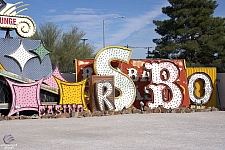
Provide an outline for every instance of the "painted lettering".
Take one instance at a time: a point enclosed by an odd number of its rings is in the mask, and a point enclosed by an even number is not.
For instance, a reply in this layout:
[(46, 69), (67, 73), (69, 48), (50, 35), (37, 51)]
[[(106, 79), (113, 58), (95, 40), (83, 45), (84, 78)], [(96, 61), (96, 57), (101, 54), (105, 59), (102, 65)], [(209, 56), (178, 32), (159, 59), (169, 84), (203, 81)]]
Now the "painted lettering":
[(84, 67), (86, 68), (82, 68), (83, 72), (82, 75), (83, 79), (85, 79), (92, 75), (93, 73), (93, 69), (89, 67)]
[(46, 114), (53, 114), (58, 115), (62, 113), (62, 112), (65, 113), (70, 113), (75, 112), (80, 110), (83, 106), (79, 106), (78, 104), (78, 106), (75, 104), (68, 105), (70, 104), (66, 105), (55, 105), (41, 106), (43, 105), (39, 106), (39, 116), (42, 116)]
[(138, 73), (137, 69), (133, 68), (127, 68), (128, 74), (129, 77), (133, 79), (134, 83), (135, 82), (139, 80)]
[(16, 18), (0, 17), (0, 24), (11, 25), (16, 25)]

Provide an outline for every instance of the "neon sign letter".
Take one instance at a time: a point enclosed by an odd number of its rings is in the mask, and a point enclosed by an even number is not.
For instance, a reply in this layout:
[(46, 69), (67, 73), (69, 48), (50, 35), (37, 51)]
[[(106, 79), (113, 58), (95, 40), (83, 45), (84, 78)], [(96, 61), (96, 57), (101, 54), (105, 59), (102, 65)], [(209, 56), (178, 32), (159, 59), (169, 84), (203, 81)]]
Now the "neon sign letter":
[(115, 87), (120, 91), (120, 95), (117, 97), (115, 97), (115, 104), (116, 110), (121, 110), (125, 107), (127, 108), (131, 106), (133, 103), (135, 99), (136, 95), (136, 88), (134, 84), (134, 83), (130, 77), (122, 72), (121, 72), (114, 68), (110, 64), (112, 60), (116, 60), (121, 61), (126, 63), (129, 62), (132, 53), (131, 49), (123, 47), (106, 47), (99, 51), (96, 55), (94, 61), (94, 70), (97, 75), (114, 75), (115, 79)]
[[(151, 70), (152, 74), (152, 84), (149, 84), (148, 88), (152, 90), (154, 94), (154, 101), (153, 103), (149, 103), (148, 106), (152, 108), (158, 107), (159, 105), (163, 105), (165, 109), (166, 108), (175, 108), (179, 107), (182, 102), (183, 97), (181, 90), (178, 85), (175, 84), (176, 81), (179, 76), (179, 71), (175, 65), (173, 63), (169, 62), (160, 62), (159, 64), (154, 62), (152, 63), (146, 63), (145, 65), (145, 69), (147, 70)], [(170, 100), (166, 99), (169, 98), (165, 96), (165, 89), (169, 89), (170, 92), (171, 90), (172, 95), (172, 99)]]

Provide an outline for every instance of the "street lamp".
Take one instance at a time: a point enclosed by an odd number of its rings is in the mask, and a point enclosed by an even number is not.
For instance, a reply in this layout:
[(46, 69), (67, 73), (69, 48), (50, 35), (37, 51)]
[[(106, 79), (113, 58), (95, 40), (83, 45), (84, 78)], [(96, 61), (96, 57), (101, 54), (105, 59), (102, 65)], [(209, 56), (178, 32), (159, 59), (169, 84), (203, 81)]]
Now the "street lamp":
[[(103, 49), (105, 46), (105, 21), (107, 20), (103, 20)], [(119, 16), (121, 17), (112, 18), (110, 19), (123, 18), (127, 18), (124, 16)]]

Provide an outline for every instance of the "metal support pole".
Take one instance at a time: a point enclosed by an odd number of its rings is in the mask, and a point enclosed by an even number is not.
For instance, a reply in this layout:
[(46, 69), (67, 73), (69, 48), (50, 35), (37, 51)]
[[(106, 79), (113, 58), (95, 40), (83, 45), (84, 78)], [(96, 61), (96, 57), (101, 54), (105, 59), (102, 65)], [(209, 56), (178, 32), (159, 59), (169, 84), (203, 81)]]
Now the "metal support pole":
[[(103, 20), (103, 48), (106, 46), (105, 41), (105, 21), (107, 20)], [(125, 16), (120, 16), (122, 17), (115, 17), (118, 18), (125, 18)], [(114, 19), (116, 18), (112, 18), (110, 19)]]
[(103, 20), (103, 49), (105, 46), (105, 20)]
[(83, 49), (84, 51), (85, 41), (89, 39), (81, 39), (83, 42)]

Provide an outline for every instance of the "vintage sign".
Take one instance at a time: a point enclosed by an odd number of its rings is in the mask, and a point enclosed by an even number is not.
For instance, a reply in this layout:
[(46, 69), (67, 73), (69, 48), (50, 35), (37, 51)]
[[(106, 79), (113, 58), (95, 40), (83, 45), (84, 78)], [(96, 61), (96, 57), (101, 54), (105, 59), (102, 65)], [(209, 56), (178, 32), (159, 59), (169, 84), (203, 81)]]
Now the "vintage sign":
[(39, 111), (38, 109), (39, 116), (42, 116), (46, 114), (53, 114), (58, 115), (64, 113), (80, 112), (83, 111), (83, 105), (69, 104), (65, 104), (67, 105), (46, 105), (48, 106), (43, 105), (39, 106)]
[(114, 103), (115, 103), (114, 99), (115, 95), (114, 78), (114, 76), (104, 76), (92, 75), (90, 78), (88, 88), (89, 88), (90, 100), (90, 104), (89, 109), (93, 112), (99, 110), (103, 111), (106, 110), (114, 110), (115, 108)]
[[(0, 0), (0, 29), (3, 30), (13, 30), (15, 29), (18, 35), (25, 38), (27, 37), (31, 37), (36, 31), (36, 27), (35, 23), (30, 17), (26, 16), (18, 15), (22, 12), (28, 9), (26, 8), (22, 9), (21, 8), (29, 5), (28, 4), (20, 5), (23, 2), (19, 2), (14, 4), (7, 3), (3, 0)], [(18, 9), (21, 9), (21, 10), (18, 11)], [(18, 6), (19, 5), (21, 6)]]
[[(115, 98), (115, 107), (120, 111), (124, 106), (127, 107), (134, 106), (140, 109), (140, 104), (154, 108), (161, 105), (165, 108), (177, 108), (183, 106), (189, 107), (191, 103), (199, 105), (206, 104), (212, 99), (212, 94), (214, 99), (216, 93), (215, 88), (214, 78), (213, 78), (204, 72), (196, 72), (188, 73), (188, 78), (187, 75), (186, 68), (184, 60), (156, 59), (135, 59), (129, 60), (130, 56), (129, 49), (125, 49), (124, 47), (106, 47), (99, 51), (94, 59), (76, 60), (75, 59), (76, 81), (80, 81), (89, 78), (93, 75), (100, 75), (103, 79), (105, 75), (108, 76), (113, 75), (115, 78), (115, 89), (119, 89), (120, 93), (120, 96), (129, 93), (125, 99), (119, 99)], [(133, 81), (136, 90), (133, 91), (132, 83), (129, 81)], [(201, 80), (202, 84), (200, 91), (198, 85)], [(213, 71), (213, 75), (214, 77), (217, 71)], [(133, 101), (132, 96), (135, 96), (135, 101)], [(197, 93), (201, 91), (200, 95)], [(217, 70), (214, 68), (210, 68), (215, 70)]]
[[(75, 60), (76, 78), (78, 82), (84, 79), (88, 78), (92, 75), (114, 75), (121, 89), (122, 93), (128, 92), (128, 95), (133, 95), (135, 100), (133, 102), (131, 97), (130, 105), (126, 105), (127, 107), (132, 105), (138, 108), (140, 107), (140, 102), (142, 102), (150, 107), (157, 107), (158, 105), (162, 105), (167, 108), (174, 108), (182, 106), (186, 106), (189, 107), (190, 103), (188, 91), (188, 84), (185, 69), (185, 64), (184, 60), (169, 60), (153, 59), (149, 60), (145, 59), (134, 59), (130, 60), (125, 58), (125, 48), (120, 48), (121, 54), (117, 51), (118, 47), (107, 47), (99, 52), (96, 56), (95, 59), (79, 60)], [(128, 80), (133, 82), (135, 86), (135, 91), (126, 91), (132, 89), (132, 87), (128, 88), (124, 85), (126, 80), (124, 79), (120, 79), (120, 76), (124, 77)], [(103, 53), (103, 57), (99, 58), (100, 54), (99, 53)], [(119, 109), (125, 105), (123, 103)], [(119, 56), (124, 57), (118, 59)], [(116, 83), (115, 87), (119, 87)], [(130, 53), (126, 56), (129, 57)], [(115, 74), (119, 74), (116, 77)], [(126, 99), (130, 99), (127, 96)]]
[(207, 106), (217, 106), (217, 95), (218, 97), (217, 88), (217, 74), (216, 67), (192, 67), (194, 68), (189, 67), (187, 69), (186, 67), (186, 72), (188, 80), (188, 85), (190, 88), (189, 93), (191, 101), (195, 103), (196, 102), (200, 103), (198, 104), (203, 104)]
[[(47, 114), (56, 114), (87, 110), (95, 111), (114, 110), (120, 110), (134, 106), (138, 108), (145, 106), (152, 108), (163, 106), (164, 108), (171, 109), (184, 106), (189, 107), (190, 103), (199, 104), (207, 104), (213, 94), (214, 84), (212, 81), (212, 77), (205, 72), (192, 72), (186, 76), (185, 60), (154, 59), (138, 60), (130, 60), (132, 51), (131, 49), (118, 46), (110, 46), (102, 49), (98, 52), (93, 60), (75, 60), (77, 82), (69, 82), (63, 79), (59, 76), (59, 72), (57, 68), (53, 73), (51, 80), (54, 79), (58, 85), (59, 93), (58, 92), (60, 99), (55, 106), (51, 104), (47, 106), (42, 104), (40, 94), (41, 88), (46, 90), (43, 86), (44, 78), (33, 82), (24, 78), (21, 78), (17, 75), (12, 77), (13, 74), (7, 73), (3, 69), (0, 73), (8, 77), (6, 80), (10, 87), (12, 94), (12, 105), (8, 117), (20, 111), (29, 110), (33, 110), (38, 112), (40, 116)], [(198, 81), (202, 81), (202, 91), (200, 97), (196, 91), (200, 89), (195, 87)], [(14, 81), (24, 81), (26, 83), (18, 83)], [(87, 96), (89, 96), (89, 104), (88, 101)]]
[(129, 108), (134, 102), (136, 94), (136, 90), (135, 85), (133, 81), (130, 77), (119, 70), (116, 69), (111, 66), (111, 61), (112, 59), (126, 63), (128, 63), (130, 59), (132, 52), (132, 50), (128, 48), (116, 46), (112, 47), (109, 47), (101, 49), (96, 55), (94, 61), (94, 68), (95, 74), (102, 76), (110, 76), (110, 75), (114, 76), (114, 82), (115, 88), (119, 90), (119, 94), (115, 99), (115, 106), (116, 110), (122, 110), (125, 106), (125, 108)]

